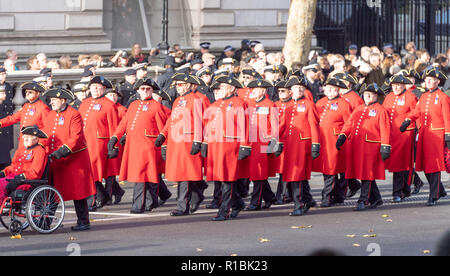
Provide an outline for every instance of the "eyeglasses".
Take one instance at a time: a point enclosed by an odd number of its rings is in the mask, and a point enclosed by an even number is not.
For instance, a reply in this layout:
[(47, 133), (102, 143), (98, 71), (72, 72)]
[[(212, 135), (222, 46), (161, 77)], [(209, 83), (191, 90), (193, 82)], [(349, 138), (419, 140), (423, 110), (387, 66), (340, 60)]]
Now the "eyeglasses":
[(179, 87), (181, 87), (188, 84), (189, 83), (185, 83), (182, 82), (174, 84)]
[(144, 91), (149, 91), (153, 89), (150, 87), (142, 87), (142, 85), (139, 89), (139, 90)]

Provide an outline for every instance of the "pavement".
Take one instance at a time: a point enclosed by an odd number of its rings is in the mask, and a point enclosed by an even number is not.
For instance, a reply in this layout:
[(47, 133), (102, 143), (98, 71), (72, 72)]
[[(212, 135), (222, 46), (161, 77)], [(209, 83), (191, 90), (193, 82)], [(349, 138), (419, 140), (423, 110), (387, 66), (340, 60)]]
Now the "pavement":
[[(63, 227), (48, 235), (42, 235), (31, 229), (24, 230), (20, 239), (12, 239), (8, 231), (0, 228), (0, 255), (30, 255), (34, 256), (51, 255), (63, 256), (78, 255), (141, 255), (164, 256), (298, 256), (307, 255), (319, 249), (329, 249), (341, 255), (362, 256), (376, 255), (389, 256), (421, 256), (434, 255), (439, 241), (450, 228), (450, 195), (438, 201), (438, 205), (433, 207), (425, 207), (429, 191), (427, 182), (419, 194), (410, 197), (400, 203), (392, 203), (392, 174), (387, 173), (386, 181), (377, 181), (385, 203), (377, 209), (360, 212), (353, 212), (359, 193), (342, 204), (327, 208), (312, 207), (306, 215), (299, 217), (289, 217), (289, 212), (293, 209), (293, 204), (273, 206), (268, 210), (256, 211), (242, 211), (237, 218), (222, 222), (214, 222), (210, 219), (215, 216), (216, 210), (205, 209), (205, 205), (211, 201), (214, 184), (210, 183), (208, 188), (205, 192), (206, 198), (200, 209), (193, 215), (181, 217), (170, 217), (170, 213), (176, 206), (176, 187), (172, 183), (166, 182), (173, 195), (163, 206), (141, 215), (129, 214), (133, 186), (125, 184), (126, 193), (120, 205), (107, 206), (91, 214), (91, 231), (73, 232), (69, 229), (77, 222), (72, 202), (66, 202), (66, 209)], [(314, 199), (320, 203), (323, 180), (321, 174), (313, 173), (310, 183)], [(444, 173), (442, 179), (448, 193), (450, 194), (449, 175)], [(273, 178), (270, 182), (272, 189), (276, 190), (277, 179)], [(423, 174), (419, 173), (424, 183), (426, 179)], [(247, 204), (250, 198), (245, 198)]]

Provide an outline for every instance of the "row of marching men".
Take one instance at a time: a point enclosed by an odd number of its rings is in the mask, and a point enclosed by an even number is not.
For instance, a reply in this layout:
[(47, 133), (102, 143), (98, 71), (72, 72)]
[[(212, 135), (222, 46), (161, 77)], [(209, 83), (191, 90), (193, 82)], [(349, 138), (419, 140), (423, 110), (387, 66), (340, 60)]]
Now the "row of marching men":
[[(267, 91), (273, 85), (264, 79), (252, 81), (244, 88), (240, 82), (229, 76), (218, 77), (212, 85), (217, 100), (211, 105), (205, 95), (197, 91), (198, 79), (188, 74), (176, 74), (172, 78), (178, 94), (171, 111), (152, 98), (156, 93), (161, 99), (172, 100), (150, 79), (140, 80), (134, 87), (141, 98), (132, 103), (126, 112), (104, 95), (115, 93), (111, 83), (101, 76), (93, 78), (89, 85), (91, 96), (82, 102), (78, 113), (65, 102), (56, 113), (52, 128), (44, 125), (48, 107), (31, 98), (21, 111), (0, 121), (0, 128), (20, 121), (22, 126), (37, 125), (49, 131), (49, 153), (59, 160), (66, 160), (81, 152), (88, 152), (92, 180), (66, 184), (86, 191), (79, 199), (91, 196), (96, 189), (97, 200), (91, 200), (91, 207), (98, 200), (102, 206), (111, 198), (114, 190), (118, 199), (124, 194), (113, 176), (118, 175), (120, 180), (135, 183), (131, 213), (140, 213), (158, 206), (158, 195), (164, 201), (171, 196), (160, 176), (164, 173), (167, 179), (178, 183), (177, 209), (171, 215), (186, 215), (197, 210), (204, 198), (203, 193), (206, 187), (203, 176), (215, 183), (216, 204), (219, 210), (214, 220), (223, 220), (237, 216), (244, 207), (242, 197), (248, 190), (248, 182), (252, 180), (254, 189), (248, 210), (260, 210), (264, 199), (266, 208), (280, 200), (270, 189), (268, 177), (280, 172), (279, 194), (283, 194), (294, 201), (294, 209), (291, 215), (302, 215), (316, 204), (311, 195), (308, 182), (312, 170), (324, 173), (323, 207), (343, 201), (348, 186), (353, 194), (361, 187), (361, 193), (356, 210), (378, 207), (382, 202), (375, 180), (385, 178), (385, 167), (394, 172), (394, 201), (409, 196), (410, 179), (414, 177), (414, 145), (417, 141), (417, 170), (425, 172), (431, 187), (428, 205), (434, 205), (439, 198), (446, 195), (440, 179), (440, 171), (446, 170), (443, 161), (445, 144), (450, 142), (449, 98), (438, 89), (439, 79), (444, 76), (435, 68), (424, 73), (427, 90), (417, 104), (417, 98), (405, 89), (408, 79), (400, 75), (391, 80), (392, 92), (386, 98), (382, 107), (376, 100), (383, 92), (375, 84), (364, 88), (362, 100), (353, 90), (340, 96), (339, 91), (346, 88), (345, 81), (351, 81), (348, 74), (330, 79), (325, 84), (325, 97), (316, 104), (308, 98), (309, 91), (302, 78), (294, 77), (284, 83), (277, 83), (280, 101), (274, 103), (267, 99)], [(67, 110), (78, 118), (70, 121), (78, 126), (77, 137), (81, 137), (76, 142), (67, 137), (57, 137), (58, 128), (69, 124), (66, 116)], [(69, 91), (59, 88), (46, 95), (55, 98), (68, 99), (74, 95)], [(23, 86), (27, 91), (44, 92), (37, 88)], [(416, 126), (420, 129), (418, 139), (413, 139)], [(344, 181), (338, 180), (338, 174), (345, 174)], [(86, 167), (86, 159), (76, 165)], [(79, 228), (88, 228), (82, 221)], [(106, 191), (101, 183), (106, 179)]]

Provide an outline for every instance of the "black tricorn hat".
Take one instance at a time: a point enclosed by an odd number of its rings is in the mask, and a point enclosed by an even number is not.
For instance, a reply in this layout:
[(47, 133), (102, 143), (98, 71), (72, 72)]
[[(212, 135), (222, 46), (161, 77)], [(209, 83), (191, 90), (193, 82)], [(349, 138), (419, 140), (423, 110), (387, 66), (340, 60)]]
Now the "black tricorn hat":
[(358, 84), (358, 80), (352, 75), (346, 72), (344, 73), (337, 73), (332, 77), (347, 81), (353, 84)]
[(361, 88), (360, 92), (361, 94), (365, 92), (371, 92), (375, 93), (379, 95), (385, 95), (385, 94), (381, 88), (375, 83), (374, 83), (367, 85), (363, 85)]
[(308, 89), (311, 90), (311, 85), (310, 83), (305, 77), (299, 78), (295, 76), (286, 81), (285, 88), (290, 88), (295, 85), (300, 85), (304, 86)]
[(324, 86), (329, 85), (335, 86), (343, 89), (347, 89), (347, 87), (340, 79), (335, 77), (330, 77), (332, 78), (329, 78), (325, 81)]
[(392, 85), (393, 83), (406, 84), (411, 84), (413, 83), (402, 74), (398, 74), (390, 78), (389, 83), (389, 85)]
[(58, 87), (57, 88), (53, 88), (48, 90), (44, 92), (43, 96), (47, 97), (48, 98), (58, 98), (63, 99), (72, 100), (75, 98), (73, 93), (69, 90), (64, 88)]
[(258, 79), (250, 82), (247, 86), (249, 88), (255, 88), (259, 87), (266, 88), (273, 87), (272, 82), (271, 84), (268, 80), (262, 79)]
[(248, 75), (252, 76), (257, 79), (262, 79), (262, 77), (258, 72), (253, 69), (246, 69), (242, 70), (242, 72), (243, 75)]
[(41, 93), (45, 92), (45, 88), (41, 85), (38, 83), (34, 81), (30, 81), (32, 82), (27, 82), (22, 84), (21, 87), (23, 92), (25, 92), (25, 90), (33, 90)]
[(274, 87), (279, 88), (285, 88), (285, 86), (287, 82), (287, 80), (282, 80), (278, 81), (277, 83), (275, 83)]
[(48, 138), (48, 135), (46, 133), (39, 129), (40, 128), (36, 125), (32, 125), (34, 126), (28, 126), (22, 127), (21, 132), (24, 135), (29, 135), (36, 136), (39, 138), (44, 139)]
[(233, 76), (221, 76), (215, 79), (219, 83), (225, 83), (233, 86), (237, 88), (243, 88), (242, 82), (241, 84), (238, 79), (231, 77)]
[(160, 90), (160, 88), (154, 80), (150, 78), (143, 78), (145, 79), (140, 79), (135, 83), (133, 88), (134, 90), (138, 90), (140, 86), (145, 85), (151, 86), (152, 87), (154, 91), (159, 90)]
[(433, 77), (437, 78), (442, 81), (446, 81), (447, 79), (447, 78), (444, 73), (441, 72), (438, 68), (434, 67), (430, 69), (424, 71), (423, 75), (423, 79), (425, 79), (427, 77)]
[(422, 78), (421, 76), (416, 70), (411, 68), (412, 69), (404, 69), (400, 71), (402, 75), (404, 75), (406, 77), (413, 77), (417, 80), (421, 80)]
[(89, 86), (94, 83), (98, 83), (106, 87), (107, 88), (112, 88), (113, 86), (112, 84), (109, 80), (102, 76), (96, 76), (89, 82)]
[(201, 83), (193, 76), (189, 74), (185, 73), (176, 73), (171, 77), (172, 81), (180, 81), (193, 84), (200, 85)]

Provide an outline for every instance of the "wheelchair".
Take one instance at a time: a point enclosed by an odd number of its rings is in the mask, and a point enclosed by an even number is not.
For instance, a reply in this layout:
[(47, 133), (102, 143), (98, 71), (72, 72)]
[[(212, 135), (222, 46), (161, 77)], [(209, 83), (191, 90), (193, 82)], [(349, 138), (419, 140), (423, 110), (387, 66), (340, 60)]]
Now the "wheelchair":
[(39, 180), (22, 180), (20, 185), (30, 185), (31, 189), (27, 191), (20, 190), (16, 190), (9, 195), (2, 203), (0, 210), (0, 222), (10, 233), (13, 236), (19, 235), (30, 226), (36, 231), (42, 234), (49, 234), (54, 232), (61, 226), (64, 219), (65, 209), (64, 201), (61, 195), (51, 184), (50, 177), (50, 170), (49, 169), (51, 160), (50, 157), (44, 172), (43, 177)]

